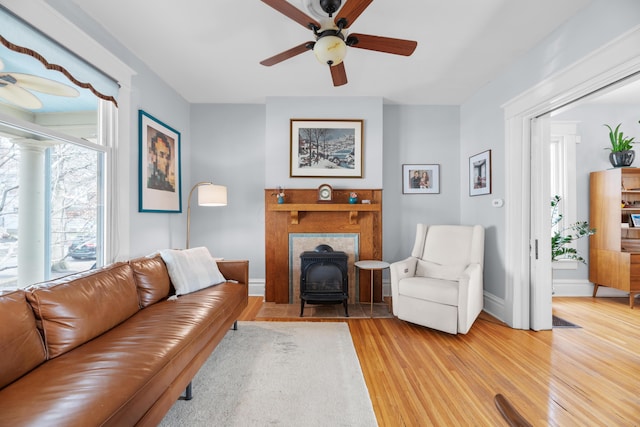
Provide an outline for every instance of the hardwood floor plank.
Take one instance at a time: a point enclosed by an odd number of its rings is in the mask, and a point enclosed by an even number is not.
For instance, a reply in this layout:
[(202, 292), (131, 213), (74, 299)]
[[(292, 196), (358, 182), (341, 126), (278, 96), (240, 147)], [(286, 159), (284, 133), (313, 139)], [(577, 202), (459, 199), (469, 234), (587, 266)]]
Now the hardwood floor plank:
[[(535, 426), (640, 426), (640, 333), (640, 310), (628, 308), (628, 298), (554, 298), (553, 307), (554, 314), (580, 326), (580, 328), (561, 328), (537, 332), (512, 329), (485, 313), (481, 315), (467, 335), (450, 335), (395, 319), (347, 319), (355, 346), (377, 418), (380, 426), (443, 426), (460, 425), (495, 426), (508, 425), (495, 405), (494, 397), (501, 393), (525, 420)], [(248, 308), (240, 320), (254, 320), (262, 299), (252, 297)], [(269, 319), (270, 320), (317, 321), (311, 318)]]

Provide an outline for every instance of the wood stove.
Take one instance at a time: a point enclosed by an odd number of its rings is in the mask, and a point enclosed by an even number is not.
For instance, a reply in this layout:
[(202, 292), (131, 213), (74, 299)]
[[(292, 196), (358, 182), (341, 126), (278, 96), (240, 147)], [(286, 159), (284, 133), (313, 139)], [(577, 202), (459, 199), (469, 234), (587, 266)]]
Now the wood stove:
[(349, 318), (348, 311), (348, 255), (344, 252), (336, 252), (328, 245), (323, 244), (316, 247), (314, 251), (305, 251), (300, 255), (301, 261), (300, 293), (301, 307), (300, 317), (303, 317), (305, 302), (311, 304), (334, 304), (343, 303), (345, 311), (345, 316)]

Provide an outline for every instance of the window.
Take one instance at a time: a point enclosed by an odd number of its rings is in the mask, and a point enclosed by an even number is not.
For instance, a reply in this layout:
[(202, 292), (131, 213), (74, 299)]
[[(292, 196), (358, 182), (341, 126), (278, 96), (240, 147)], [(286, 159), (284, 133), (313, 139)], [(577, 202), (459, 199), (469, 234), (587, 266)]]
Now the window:
[(62, 275), (103, 265), (110, 256), (107, 236), (112, 232), (112, 221), (106, 208), (107, 193), (111, 187), (108, 182), (116, 125), (116, 100), (118, 85), (113, 80), (3, 7), (0, 7), (0, 25), (2, 32), (0, 39), (0, 234), (0, 288), (21, 287)]
[[(577, 133), (577, 124), (573, 122), (551, 122), (550, 164), (551, 176), (550, 183), (551, 187), (550, 192), (551, 196), (558, 195), (561, 199), (559, 206), (558, 213), (562, 215), (564, 224), (572, 224), (577, 221), (576, 184), (576, 144), (580, 142), (580, 137)], [(561, 260), (552, 264), (554, 269), (577, 269), (577, 261), (569, 260)], [(556, 224), (556, 228), (562, 224)], [(571, 243), (575, 246), (575, 242)]]
[[(25, 287), (32, 283), (100, 266), (106, 262), (106, 232), (109, 225), (106, 209), (106, 162), (110, 147), (101, 143), (103, 139), (96, 129), (107, 129), (114, 124), (103, 123), (99, 126), (98, 111), (78, 113), (55, 113), (56, 130), (50, 129), (52, 117), (46, 115), (36, 118), (48, 126), (21, 121), (8, 115), (0, 115), (0, 237), (0, 288)], [(101, 109), (116, 109), (110, 102), (101, 101)], [(68, 134), (85, 135), (79, 138)], [(102, 116), (115, 117), (114, 113)], [(66, 134), (58, 132), (62, 128)]]

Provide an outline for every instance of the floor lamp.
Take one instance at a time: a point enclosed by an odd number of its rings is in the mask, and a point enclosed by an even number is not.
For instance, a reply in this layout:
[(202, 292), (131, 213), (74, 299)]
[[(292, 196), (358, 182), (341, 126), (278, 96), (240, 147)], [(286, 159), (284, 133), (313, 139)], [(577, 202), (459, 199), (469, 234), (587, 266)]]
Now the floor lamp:
[(188, 199), (187, 216), (187, 226), (186, 245), (186, 249), (189, 249), (190, 239), (190, 216), (191, 206), (190, 208), (191, 198), (194, 190), (198, 189), (198, 206), (227, 206), (227, 187), (220, 185), (216, 185), (210, 182), (199, 182), (191, 188)]

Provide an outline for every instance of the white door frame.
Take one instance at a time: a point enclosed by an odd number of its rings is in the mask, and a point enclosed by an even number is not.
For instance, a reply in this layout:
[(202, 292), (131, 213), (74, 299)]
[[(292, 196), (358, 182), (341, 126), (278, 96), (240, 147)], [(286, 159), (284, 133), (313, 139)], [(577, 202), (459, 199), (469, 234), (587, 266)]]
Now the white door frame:
[(552, 278), (551, 247), (549, 243), (551, 238), (550, 187), (550, 142), (551, 138), (550, 119), (550, 113), (531, 120), (531, 228), (530, 232), (532, 252), (530, 258), (531, 275), (530, 280), (530, 328), (537, 331), (542, 330), (552, 329)]
[[(531, 207), (531, 179), (532, 161), (537, 161), (531, 158), (531, 120), (633, 74), (640, 72), (640, 25), (568, 67), (503, 105), (505, 120), (506, 199), (511, 202), (507, 204), (505, 228), (506, 241), (505, 260), (505, 322), (514, 328), (530, 329), (532, 324), (540, 324), (550, 311), (548, 307), (531, 304), (531, 271), (530, 246), (533, 239), (542, 235), (542, 231), (532, 227), (531, 216), (536, 214)], [(540, 206), (546, 201), (538, 199), (536, 205)], [(534, 169), (539, 169), (540, 165), (535, 165)]]

